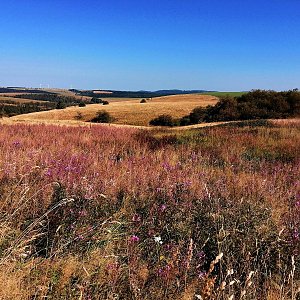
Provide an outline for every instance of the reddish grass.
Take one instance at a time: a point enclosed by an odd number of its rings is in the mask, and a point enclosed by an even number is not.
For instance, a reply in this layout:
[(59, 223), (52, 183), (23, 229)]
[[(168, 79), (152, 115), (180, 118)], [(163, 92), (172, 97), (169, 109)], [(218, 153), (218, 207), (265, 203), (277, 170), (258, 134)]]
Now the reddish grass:
[(0, 125), (0, 262), (2, 266), (0, 273), (0, 299), (198, 299), (229, 299), (238, 299), (245, 293), (242, 299), (271, 299), (275, 293), (279, 299), (295, 299), (299, 283), (300, 179), (300, 127), (283, 124), (279, 127), (224, 127), (178, 132), (148, 131), (100, 126), (89, 127), (69, 127), (49, 125)]

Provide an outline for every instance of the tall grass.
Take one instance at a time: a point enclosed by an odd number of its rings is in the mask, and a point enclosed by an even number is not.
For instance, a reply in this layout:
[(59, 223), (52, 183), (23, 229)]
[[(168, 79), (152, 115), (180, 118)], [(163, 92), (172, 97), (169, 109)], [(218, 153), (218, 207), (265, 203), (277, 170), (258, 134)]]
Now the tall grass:
[(300, 126), (281, 124), (275, 126), (211, 128), (174, 134), (97, 126), (89, 128), (36, 125), (0, 125), (0, 299), (255, 299), (299, 299), (300, 205)]

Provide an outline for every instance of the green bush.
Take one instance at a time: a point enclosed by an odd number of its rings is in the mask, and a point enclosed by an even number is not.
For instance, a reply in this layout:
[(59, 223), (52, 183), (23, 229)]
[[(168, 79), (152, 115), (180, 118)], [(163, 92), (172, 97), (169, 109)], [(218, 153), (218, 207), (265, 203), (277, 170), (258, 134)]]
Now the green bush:
[(56, 109), (64, 109), (66, 106), (64, 102), (60, 101), (58, 101), (56, 105)]
[(90, 101), (92, 102), (90, 103), (99, 104), (103, 103), (103, 100), (99, 98), (93, 97)]
[(174, 121), (171, 115), (164, 114), (155, 118), (150, 121), (150, 125), (159, 126), (174, 126)]
[(114, 119), (107, 111), (103, 110), (102, 111), (98, 111), (96, 117), (95, 117), (89, 122), (100, 123), (111, 123)]

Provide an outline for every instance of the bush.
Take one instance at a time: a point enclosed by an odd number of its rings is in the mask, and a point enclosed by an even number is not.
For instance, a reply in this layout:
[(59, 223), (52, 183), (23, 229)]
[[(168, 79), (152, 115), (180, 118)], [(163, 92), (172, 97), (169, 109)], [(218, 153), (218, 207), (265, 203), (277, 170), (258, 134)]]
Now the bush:
[(76, 116), (75, 117), (76, 120), (82, 120), (83, 118), (83, 116), (81, 112), (77, 112)]
[(61, 102), (63, 101), (58, 101), (56, 107), (56, 109), (64, 109), (66, 107), (65, 103)]
[(165, 115), (161, 115), (156, 118), (155, 118), (150, 121), (150, 125), (159, 126), (174, 126), (174, 121), (172, 117), (172, 116), (164, 114)]
[(143, 99), (139, 102), (142, 103), (146, 103), (148, 102), (144, 99)]
[(200, 123), (204, 121), (206, 116), (206, 109), (202, 107), (196, 107), (190, 114), (188, 117), (189, 121), (190, 119), (190, 124), (196, 124)]
[(191, 124), (191, 122), (189, 116), (186, 116), (180, 119), (180, 126), (186, 126)]
[(95, 104), (99, 104), (103, 103), (103, 100), (102, 99), (93, 97), (90, 101)]
[(102, 102), (103, 105), (108, 105), (110, 103), (108, 101), (104, 100)]
[(86, 105), (83, 101), (79, 103), (79, 107), (85, 107)]
[(107, 111), (103, 110), (102, 111), (98, 111), (96, 117), (91, 120), (90, 122), (99, 123), (111, 123), (114, 119)]

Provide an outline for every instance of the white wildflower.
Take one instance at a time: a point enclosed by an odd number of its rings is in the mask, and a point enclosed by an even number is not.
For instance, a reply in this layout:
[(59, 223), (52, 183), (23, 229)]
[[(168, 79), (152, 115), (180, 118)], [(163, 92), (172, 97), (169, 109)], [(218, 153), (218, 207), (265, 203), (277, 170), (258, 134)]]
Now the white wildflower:
[(154, 239), (155, 242), (161, 244), (163, 243), (161, 237), (159, 236), (155, 236)]

